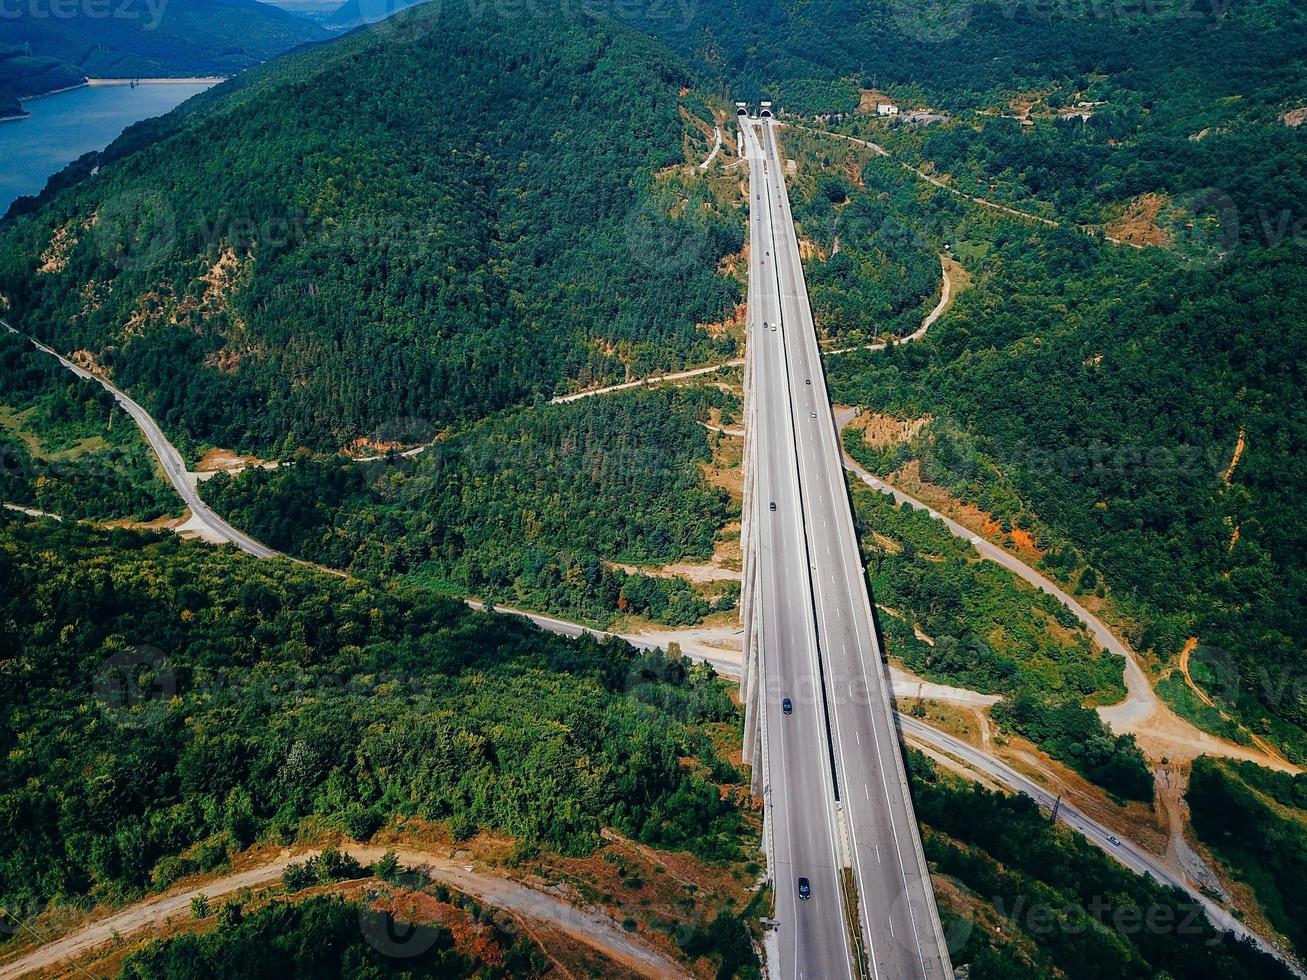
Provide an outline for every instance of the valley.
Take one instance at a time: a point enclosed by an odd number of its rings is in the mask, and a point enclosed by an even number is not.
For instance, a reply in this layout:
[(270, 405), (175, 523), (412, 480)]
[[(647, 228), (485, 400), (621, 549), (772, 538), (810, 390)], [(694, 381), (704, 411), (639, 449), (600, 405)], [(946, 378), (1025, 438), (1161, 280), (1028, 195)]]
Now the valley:
[(1104, 17), (1087, 10), (778, 2), (766, 15), (710, 0), (678, 12), (451, 8), (296, 10), (186, 0), (146, 39), (117, 24), (91, 56), (76, 50), (80, 22), (0, 30), (0, 101), (91, 72), (232, 76), (67, 165), (0, 221), (0, 653), (1, 703), (0, 976), (436, 976), (1301, 977), (1298, 880), (1303, 818), (1301, 443), (1301, 354), (1307, 287), (1292, 210), (1306, 188), (1300, 14), (1278, 0), (1250, 0), (1200, 18)]

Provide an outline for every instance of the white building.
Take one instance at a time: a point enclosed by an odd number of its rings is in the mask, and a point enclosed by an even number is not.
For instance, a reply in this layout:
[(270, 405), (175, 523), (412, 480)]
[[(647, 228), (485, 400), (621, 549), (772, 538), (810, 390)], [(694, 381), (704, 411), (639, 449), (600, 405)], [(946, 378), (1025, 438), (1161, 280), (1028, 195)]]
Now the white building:
[(878, 103), (876, 107), (877, 114), (881, 116), (886, 116), (897, 115), (900, 110), (897, 105), (889, 103)]

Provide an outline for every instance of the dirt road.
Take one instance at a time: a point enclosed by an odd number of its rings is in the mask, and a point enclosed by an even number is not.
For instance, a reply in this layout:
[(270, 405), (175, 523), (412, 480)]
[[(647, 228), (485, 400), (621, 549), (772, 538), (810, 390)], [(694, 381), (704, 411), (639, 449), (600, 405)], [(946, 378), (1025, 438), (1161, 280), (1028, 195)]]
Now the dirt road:
[[(954, 536), (967, 539), (982, 557), (1001, 565), (1026, 582), (1056, 598), (1089, 630), (1100, 647), (1123, 658), (1127, 697), (1120, 704), (1097, 708), (1100, 717), (1116, 734), (1134, 734), (1142, 749), (1152, 758), (1191, 760), (1201, 754), (1253, 761), (1264, 766), (1294, 773), (1301, 770), (1286, 761), (1253, 747), (1241, 746), (1202, 731), (1177, 715), (1161, 701), (1133, 651), (1102, 621), (1055, 583), (1020, 559), (981, 537), (976, 532), (941, 514), (933, 508), (865, 470), (857, 461), (845, 452), (844, 467), (873, 489), (890, 494), (900, 503), (906, 502), (940, 520)], [(852, 409), (840, 409), (836, 417), (840, 431), (855, 417)]]
[[(644, 977), (688, 977), (684, 968), (632, 937), (605, 915), (577, 908), (562, 897), (547, 894), (515, 882), (429, 852), (396, 847), (400, 864), (418, 871), (431, 880), (446, 883), (484, 903), (545, 924), (601, 952)], [(205, 883), (202, 887), (180, 890), (134, 905), (81, 926), (74, 931), (0, 965), (0, 980), (23, 977), (69, 962), (122, 937), (129, 937), (162, 923), (169, 917), (189, 917), (191, 900), (202, 894), (212, 900), (246, 888), (265, 886), (278, 880), (288, 865), (314, 856), (320, 851), (310, 850), (294, 853), (284, 852), (275, 860), (258, 867)], [(366, 866), (381, 857), (386, 848), (353, 846), (341, 849)]]

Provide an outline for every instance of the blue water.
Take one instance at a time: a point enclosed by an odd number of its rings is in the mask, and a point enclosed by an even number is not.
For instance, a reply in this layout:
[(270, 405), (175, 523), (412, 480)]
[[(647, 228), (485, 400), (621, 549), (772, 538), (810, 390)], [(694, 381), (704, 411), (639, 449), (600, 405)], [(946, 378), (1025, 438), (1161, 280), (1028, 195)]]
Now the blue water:
[(188, 98), (210, 87), (213, 82), (199, 81), (137, 85), (91, 86), (30, 100), (22, 103), (31, 116), (21, 120), (0, 123), (0, 216), (19, 195), (40, 193), (51, 176), (86, 152), (103, 149), (132, 123), (164, 114)]

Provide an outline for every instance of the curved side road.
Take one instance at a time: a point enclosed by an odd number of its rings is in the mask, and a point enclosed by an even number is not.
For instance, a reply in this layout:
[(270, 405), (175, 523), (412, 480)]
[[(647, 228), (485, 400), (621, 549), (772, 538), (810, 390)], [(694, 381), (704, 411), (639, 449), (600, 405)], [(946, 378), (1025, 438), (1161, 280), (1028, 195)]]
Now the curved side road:
[[(941, 255), (942, 284), (940, 298), (936, 305), (924, 319), (920, 327), (910, 334), (889, 342), (896, 345), (921, 340), (930, 328), (950, 305), (953, 297), (953, 283), (948, 273), (947, 256)], [(823, 357), (847, 353), (858, 350), (884, 351), (890, 344), (883, 341), (862, 345), (820, 351)]]
[[(1201, 905), (1217, 927), (1249, 939), (1265, 952), (1283, 962), (1299, 976), (1307, 977), (1284, 950), (1250, 930), (1232, 915), (1181, 878), (1141, 847), (1123, 838), (1120, 846), (1111, 844), (1112, 831), (1064, 801), (1059, 805), (1059, 819), (1137, 874), (1148, 874), (1158, 881), (1181, 889)], [(896, 712), (900, 734), (905, 738), (949, 755), (973, 773), (984, 775), (1015, 792), (1024, 793), (1048, 810), (1054, 806), (1054, 796), (1034, 781), (993, 756), (908, 715)], [(579, 636), (588, 632), (598, 636), (612, 635), (563, 620), (505, 607), (495, 607), (498, 612), (523, 616), (544, 629), (564, 635)], [(989, 703), (993, 697), (926, 683), (923, 696), (965, 703)], [(895, 696), (917, 696), (922, 683), (914, 679), (895, 677)], [(712, 662), (719, 673), (739, 679), (740, 671), (738, 659)], [(649, 637), (622, 636), (629, 642), (646, 650), (666, 646)], [(468, 601), (473, 608), (484, 609), (480, 602)], [(687, 655), (703, 660), (701, 655), (687, 650)]]
[[(1298, 767), (1257, 750), (1225, 741), (1200, 730), (1176, 716), (1160, 700), (1132, 651), (1103, 622), (1057, 584), (1022, 561), (921, 501), (874, 476), (844, 451), (844, 467), (864, 483), (902, 503), (927, 511), (931, 517), (942, 522), (953, 535), (968, 540), (981, 556), (1002, 566), (1034, 587), (1056, 598), (1087, 628), (1102, 648), (1123, 658), (1127, 699), (1119, 704), (1098, 708), (1099, 715), (1116, 731), (1151, 729), (1150, 721), (1163, 714), (1172, 728), (1184, 729), (1183, 744), (1193, 751), (1256, 762), (1261, 765), (1293, 773), (1301, 771)], [(853, 417), (853, 409), (841, 409), (837, 414), (837, 426), (842, 430)], [(1166, 740), (1166, 734), (1158, 733), (1156, 737)]]
[[(1239, 937), (1248, 939), (1264, 952), (1283, 962), (1299, 977), (1306, 976), (1281, 948), (1253, 932), (1226, 910), (1191, 886), (1145, 850), (1127, 840), (1114, 837), (1111, 831), (1063, 800), (1058, 806), (1058, 819), (1135, 873), (1149, 875), (1159, 882), (1182, 890), (1200, 904), (1214, 925)], [(901, 714), (897, 717), (901, 731), (907, 739), (920, 742), (953, 757), (965, 768), (989, 777), (1016, 792), (1024, 793), (1046, 809), (1052, 810), (1056, 797), (1036, 783), (999, 760), (964, 742), (929, 726), (910, 716)]]
[(180, 454), (168, 440), (158, 425), (143, 407), (110, 382), (83, 369), (33, 338), (22, 333), (1, 319), (0, 324), (11, 333), (25, 338), (39, 350), (55, 358), (66, 368), (81, 378), (100, 384), (135, 421), (161, 464), (164, 474), (191, 511), (192, 519), (187, 524), (217, 540), (230, 543), (247, 553), (260, 558), (287, 557), (233, 527), (208, 506), (188, 478), (186, 466)]
[(709, 155), (699, 166), (700, 171), (706, 171), (716, 157), (720, 152), (722, 144), (722, 133), (719, 126), (715, 126), (714, 131), (715, 143)]
[[(560, 897), (544, 893), (510, 879), (472, 870), (468, 865), (424, 851), (394, 848), (400, 862), (432, 880), (447, 883), (482, 902), (552, 927), (607, 955), (638, 974), (653, 978), (689, 976), (682, 966), (626, 934), (616, 923), (601, 913), (577, 908)], [(190, 917), (190, 900), (202, 894), (212, 900), (246, 888), (265, 886), (278, 880), (288, 865), (316, 856), (318, 849), (294, 853), (285, 852), (274, 861), (194, 888), (147, 900), (80, 927), (73, 932), (0, 965), (0, 980), (11, 980), (58, 966), (103, 946), (120, 936), (131, 936), (174, 916)], [(341, 848), (365, 866), (383, 856), (386, 848), (353, 846)]]
[(549, 404), (563, 404), (594, 396), (608, 394), (660, 383), (684, 380), (716, 372), (729, 367), (743, 366), (744, 358), (737, 358), (725, 362), (661, 375), (651, 376), (622, 383), (580, 391), (556, 397), (550, 400)]
[[(1070, 227), (1092, 237), (1100, 237), (1095, 229), (1077, 224), (1065, 224), (1056, 220), (988, 200), (961, 190), (905, 161), (898, 159), (879, 144), (840, 133), (792, 124), (782, 124), (798, 130), (840, 139), (859, 145), (872, 151), (877, 155), (891, 159), (920, 179), (940, 189), (978, 205), (1022, 219), (1040, 223), (1051, 228)], [(1142, 250), (1144, 246), (1102, 233), (1102, 239), (1112, 244)]]
[[(744, 364), (744, 358), (737, 358), (726, 362), (667, 374), (652, 376), (618, 384), (584, 390), (551, 399), (549, 404), (561, 404), (595, 396), (609, 394), (664, 382), (675, 382), (705, 375), (730, 367), (738, 367)], [(921, 340), (929, 329), (948, 308), (953, 300), (953, 284), (945, 268), (946, 256), (941, 255), (942, 283), (940, 298), (936, 305), (924, 319), (920, 327), (910, 334), (895, 339), (889, 343), (900, 344)], [(868, 344), (819, 351), (822, 357), (837, 355), (859, 350), (882, 351), (890, 345), (881, 341)], [(410, 451), (401, 455), (409, 455), (416, 451)]]
[[(555, 634), (575, 638), (588, 634), (600, 638), (614, 637), (623, 640), (636, 648), (648, 651), (666, 648), (670, 639), (680, 644), (686, 656), (693, 660), (709, 664), (720, 674), (738, 679), (740, 674), (740, 654), (731, 651), (718, 649), (701, 642), (695, 642), (688, 634), (694, 634), (694, 630), (678, 630), (675, 635), (664, 636), (657, 633), (614, 633), (543, 614), (501, 605), (492, 605), (491, 611), (499, 614), (512, 615), (529, 620), (539, 628)], [(464, 599), (465, 604), (475, 610), (486, 611), (486, 603), (475, 599)]]

